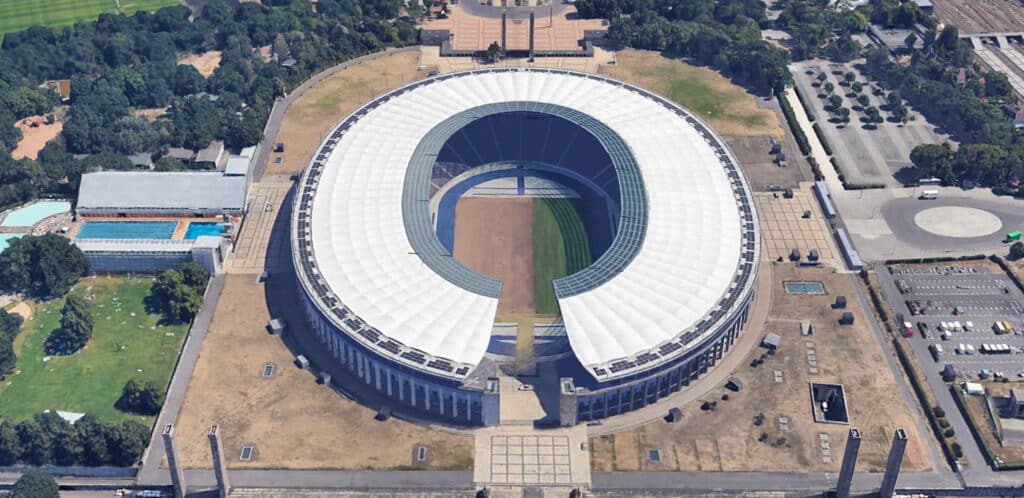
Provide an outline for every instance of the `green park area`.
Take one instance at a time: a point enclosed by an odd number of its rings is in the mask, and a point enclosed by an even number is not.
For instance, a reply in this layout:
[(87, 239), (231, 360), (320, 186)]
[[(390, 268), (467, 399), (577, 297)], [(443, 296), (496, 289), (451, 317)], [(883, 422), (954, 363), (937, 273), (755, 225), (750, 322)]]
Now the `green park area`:
[(591, 264), (591, 253), (585, 228), (581, 217), (572, 200), (560, 198), (535, 198), (533, 209), (533, 236), (535, 291), (535, 309), (537, 314), (557, 314), (559, 310), (553, 287), (552, 281), (584, 269)]
[(154, 11), (162, 7), (179, 4), (178, 0), (120, 0), (120, 4), (115, 0), (0, 0), (0, 35), (21, 31), (31, 26), (38, 25), (50, 27), (68, 26), (80, 20), (87, 21), (96, 20), (100, 14), (120, 12), (127, 15), (140, 11)]
[(26, 321), (14, 344), (17, 360), (15, 371), (0, 386), (0, 418), (19, 422), (47, 409), (95, 414), (102, 421), (113, 422), (143, 418), (120, 411), (114, 406), (127, 380), (152, 381), (162, 387), (168, 384), (183, 340), (187, 331), (187, 324), (161, 325), (161, 315), (148, 312), (143, 300), (149, 295), (153, 278), (83, 278), (70, 293), (82, 296), (88, 300), (95, 324), (92, 338), (83, 349), (68, 356), (48, 355), (44, 345), (51, 332), (59, 327), (64, 298), (32, 305), (32, 317)]

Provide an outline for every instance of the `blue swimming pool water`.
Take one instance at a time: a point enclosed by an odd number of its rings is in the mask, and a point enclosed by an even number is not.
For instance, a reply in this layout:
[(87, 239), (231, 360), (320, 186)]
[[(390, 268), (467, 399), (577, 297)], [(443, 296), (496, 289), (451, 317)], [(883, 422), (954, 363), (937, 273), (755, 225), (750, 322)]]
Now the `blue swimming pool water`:
[(10, 240), (18, 238), (22, 236), (22, 234), (0, 234), (0, 253), (7, 248)]
[(0, 226), (13, 227), (23, 227), (31, 226), (43, 219), (70, 210), (70, 203), (66, 201), (40, 201), (11, 211), (3, 220)]
[(177, 225), (176, 221), (87, 221), (82, 224), (75, 238), (88, 239), (170, 239)]
[(184, 240), (193, 240), (201, 236), (220, 236), (224, 229), (216, 222), (190, 222), (184, 236)]

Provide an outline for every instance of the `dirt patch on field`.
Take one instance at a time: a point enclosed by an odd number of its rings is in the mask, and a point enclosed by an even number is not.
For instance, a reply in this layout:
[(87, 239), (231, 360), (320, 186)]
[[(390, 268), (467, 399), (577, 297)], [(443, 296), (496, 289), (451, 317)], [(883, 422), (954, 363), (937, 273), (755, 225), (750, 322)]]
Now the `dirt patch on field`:
[(32, 315), (32, 308), (27, 303), (23, 302), (19, 302), (6, 311), (10, 313), (19, 315), (26, 321), (30, 319)]
[(454, 257), (476, 271), (503, 281), (502, 292), (497, 313), (522, 314), (534, 314), (534, 266), (532, 233), (533, 211), (533, 199), (526, 197), (494, 198), (470, 198), (459, 199), (456, 209)]
[[(237, 468), (326, 469), (385, 469), (404, 468), (465, 469), (471, 467), (473, 442), (470, 438), (401, 421), (393, 417), (384, 423), (373, 420), (374, 412), (317, 383), (308, 371), (295, 368), (291, 354), (279, 338), (268, 334), (264, 328), (269, 318), (263, 288), (252, 275), (230, 275), (227, 280), (197, 364), (178, 420), (177, 433), (184, 464), (190, 468), (211, 468), (211, 463), (206, 433), (211, 425), (219, 424), (229, 467)], [(242, 447), (248, 445), (255, 447), (253, 461), (245, 462), (238, 460)], [(427, 463), (417, 463), (415, 453), (418, 446), (428, 447)], [(270, 378), (262, 375), (266, 364), (275, 365)]]
[(44, 116), (31, 116), (18, 121), (15, 126), (21, 130), (23, 135), (22, 139), (11, 153), (12, 159), (20, 159), (25, 158), (36, 159), (38, 153), (45, 145), (49, 141), (57, 137), (63, 129), (63, 123), (58, 120), (51, 124), (46, 124)]
[(707, 121), (719, 134), (738, 135), (771, 135), (780, 139), (784, 133), (777, 116), (770, 109), (762, 109), (757, 106), (756, 97), (716, 72), (706, 68), (689, 65), (680, 60), (665, 57), (657, 52), (627, 49), (616, 53), (616, 65), (599, 67), (600, 72), (656, 92), (680, 104)]
[[(338, 122), (366, 101), (386, 91), (424, 76), (425, 72), (418, 71), (419, 53), (413, 51), (399, 53), (351, 66), (320, 82), (308, 90), (289, 107), (284, 116), (276, 140), (285, 144), (287, 150), (282, 154), (273, 154), (266, 168), (266, 175), (289, 174), (302, 170), (326, 133)], [(277, 164), (277, 158), (281, 158), (281, 162)]]
[(159, 118), (165, 115), (169, 108), (169, 106), (165, 107), (137, 109), (133, 111), (134, 116), (144, 117), (150, 122), (156, 121)]
[[(914, 417), (897, 387), (896, 378), (886, 363), (884, 352), (867, 321), (868, 315), (855, 297), (850, 297), (848, 310), (855, 314), (855, 326), (838, 326), (837, 319), (841, 311), (829, 308), (836, 295), (855, 296), (849, 275), (832, 273), (829, 269), (801, 268), (788, 264), (773, 264), (773, 298), (767, 331), (781, 335), (781, 348), (771, 356), (762, 348), (755, 348), (734, 375), (743, 383), (740, 393), (719, 387), (700, 400), (682, 408), (683, 420), (672, 425), (660, 420), (636, 429), (591, 439), (594, 470), (645, 470), (838, 472), (850, 425), (815, 423), (811, 415), (809, 382), (839, 383), (844, 386), (850, 421), (863, 435), (857, 471), (882, 471), (895, 428), (905, 428), (910, 440), (902, 467), (904, 471), (922, 471), (932, 468), (927, 446), (931, 434), (919, 434)], [(828, 294), (816, 296), (786, 294), (781, 285), (786, 280), (822, 281)], [(811, 321), (814, 335), (801, 336), (799, 320)], [(649, 450), (658, 449), (660, 461), (651, 461)], [(717, 403), (714, 409), (702, 410), (703, 402)], [(750, 366), (754, 360), (764, 361), (756, 367)]]
[(205, 77), (210, 77), (219, 66), (221, 61), (222, 55), (222, 51), (208, 51), (201, 54), (189, 54), (178, 59), (178, 65), (191, 65), (197, 69), (197, 71)]

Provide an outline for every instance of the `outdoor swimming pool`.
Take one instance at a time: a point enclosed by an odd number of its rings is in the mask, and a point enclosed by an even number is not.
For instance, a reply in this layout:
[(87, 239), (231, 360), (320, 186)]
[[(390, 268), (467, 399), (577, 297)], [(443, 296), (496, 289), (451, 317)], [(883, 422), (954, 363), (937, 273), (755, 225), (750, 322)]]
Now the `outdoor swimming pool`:
[(201, 236), (220, 236), (224, 229), (216, 222), (190, 222), (184, 236), (184, 240), (193, 240)]
[(83, 239), (171, 239), (177, 225), (176, 221), (84, 221), (76, 234), (76, 238)]
[(0, 253), (7, 248), (10, 240), (18, 238), (22, 236), (22, 234), (0, 234)]
[(0, 226), (11, 227), (28, 227), (33, 225), (43, 219), (53, 215), (69, 211), (71, 206), (69, 201), (40, 201), (29, 205), (21, 207), (10, 212), (3, 220)]

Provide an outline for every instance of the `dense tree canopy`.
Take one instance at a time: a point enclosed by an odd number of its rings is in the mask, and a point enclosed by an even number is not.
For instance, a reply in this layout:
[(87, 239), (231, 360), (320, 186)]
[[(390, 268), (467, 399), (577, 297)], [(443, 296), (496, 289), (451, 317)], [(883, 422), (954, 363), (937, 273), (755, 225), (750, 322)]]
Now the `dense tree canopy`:
[(191, 321), (202, 306), (203, 296), (209, 276), (205, 269), (194, 262), (190, 262), (181, 266), (179, 270), (170, 269), (163, 272), (155, 279), (151, 289), (151, 296), (155, 305), (162, 309), (169, 320), (174, 321), (187, 322)]
[(47, 473), (38, 470), (34, 470), (21, 475), (14, 485), (9, 498), (59, 498), (59, 487), (54, 477)]
[(98, 466), (129, 466), (137, 462), (149, 439), (149, 429), (139, 422), (131, 420), (116, 424), (100, 422), (94, 415), (87, 414), (72, 425), (53, 412), (38, 415), (16, 424), (0, 419), (0, 466), (21, 463), (35, 465), (51, 464), (68, 466), (73, 465)]
[(82, 252), (66, 238), (55, 234), (47, 234), (42, 236), (27, 236), (11, 240), (7, 249), (0, 253), (0, 288), (45, 297), (64, 295), (88, 270), (87, 262)]
[(156, 383), (149, 381), (142, 383), (134, 379), (130, 379), (123, 388), (121, 397), (117, 401), (116, 406), (123, 411), (151, 416), (159, 413), (164, 401), (164, 390), (159, 387)]

